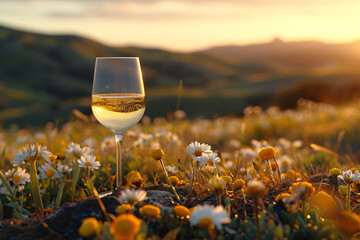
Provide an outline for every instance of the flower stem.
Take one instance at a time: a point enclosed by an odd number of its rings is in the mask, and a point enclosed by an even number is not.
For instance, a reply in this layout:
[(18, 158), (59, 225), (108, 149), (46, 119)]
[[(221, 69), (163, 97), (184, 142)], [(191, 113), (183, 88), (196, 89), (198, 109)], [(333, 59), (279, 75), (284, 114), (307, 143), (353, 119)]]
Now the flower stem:
[(167, 171), (165, 167), (162, 159), (159, 160), (161, 166), (162, 166), (163, 171), (164, 171), (167, 182), (170, 186), (173, 192), (176, 197), (178, 202), (181, 203), (180, 197), (178, 195), (174, 187), (169, 179)]
[(272, 169), (271, 165), (270, 160), (267, 160), (269, 171), (271, 177), (271, 181), (272, 181), (274, 188), (275, 186), (275, 182)]
[(56, 208), (59, 207), (59, 206), (61, 202), (63, 192), (64, 186), (64, 180), (62, 176), (60, 179), (61, 183), (60, 181), (60, 186), (58, 192), (55, 203), (55, 206)]
[(221, 193), (218, 193), (216, 194), (217, 206), (220, 206), (222, 204), (221, 197)]
[(15, 200), (15, 198), (11, 195), (13, 195), (13, 191), (6, 178), (1, 170), (0, 171), (0, 179), (2, 183), (8, 191), (9, 192), (11, 197), (14, 202)]
[(348, 211), (351, 211), (350, 205), (351, 193), (351, 183), (348, 183), (347, 196), (347, 207)]
[(257, 234), (257, 240), (261, 240), (262, 239), (261, 232), (261, 228), (259, 216), (258, 201), (258, 197), (256, 197), (255, 202), (255, 218), (256, 222)]
[(75, 198), (75, 193), (77, 181), (80, 174), (80, 169), (79, 164), (76, 159), (76, 161), (74, 163), (73, 176), (73, 180), (71, 188), (71, 198), (73, 202)]
[(37, 174), (36, 165), (36, 161), (34, 160), (32, 160), (28, 163), (30, 163), (30, 176), (32, 191), (34, 200), (37, 206), (38, 207), (42, 210), (44, 210), (43, 204), (41, 196), (40, 191), (38, 184)]
[(280, 169), (275, 157), (273, 157), (273, 159), (277, 167), (278, 174), (279, 176), (280, 181), (281, 179), (281, 174)]

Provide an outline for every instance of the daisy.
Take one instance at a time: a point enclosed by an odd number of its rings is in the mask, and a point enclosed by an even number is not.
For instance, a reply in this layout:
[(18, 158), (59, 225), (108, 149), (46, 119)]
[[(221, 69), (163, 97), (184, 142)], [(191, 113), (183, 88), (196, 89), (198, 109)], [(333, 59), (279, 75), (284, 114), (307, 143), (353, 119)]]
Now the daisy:
[(72, 168), (70, 168), (66, 165), (58, 165), (57, 169), (58, 169), (59, 172), (63, 175), (70, 173), (72, 170)]
[(115, 151), (115, 144), (114, 137), (112, 136), (110, 137), (108, 137), (104, 138), (101, 144), (101, 151), (104, 153), (111, 153)]
[(208, 154), (212, 153), (211, 146), (208, 146), (210, 145), (204, 143), (200, 144), (200, 143), (196, 141), (191, 143), (190, 144), (187, 148), (187, 152), (191, 154), (193, 158), (196, 158), (202, 156), (204, 154)]
[(122, 191), (120, 196), (118, 197), (120, 201), (125, 202), (131, 205), (135, 205), (142, 202), (143, 201), (147, 198), (147, 192), (142, 190), (126, 189), (123, 191)]
[(263, 183), (260, 181), (256, 179), (252, 179), (254, 180), (249, 181), (247, 185), (247, 191), (249, 195), (249, 196), (254, 197), (258, 197), (262, 195), (266, 192), (266, 189)]
[(243, 148), (240, 150), (240, 154), (242, 154), (242, 155), (250, 158), (254, 158), (256, 157), (258, 152), (256, 151), (258, 150), (254, 149), (247, 147), (248, 148)]
[(24, 185), (27, 183), (25, 182), (30, 182), (30, 174), (25, 172), (27, 171), (26, 170), (19, 167), (13, 174), (9, 181), (15, 184), (16, 185)]
[(43, 166), (39, 167), (40, 174), (40, 178), (46, 178), (53, 179), (60, 178), (60, 175), (58, 173), (50, 164), (46, 163)]
[(228, 146), (229, 147), (233, 149), (239, 149), (241, 145), (241, 144), (238, 140), (234, 139), (230, 139), (227, 144)]
[(52, 153), (46, 150), (47, 146), (41, 147), (41, 145), (35, 144), (31, 144), (22, 149), (22, 153), (20, 154), (16, 154), (13, 160), (13, 165), (16, 166), (23, 164), (32, 160), (36, 160), (42, 157), (47, 160), (50, 161), (49, 156), (53, 155), (52, 154)]
[(355, 171), (355, 173), (354, 173), (350, 170), (346, 170), (348, 171), (343, 171), (341, 175), (338, 175), (338, 178), (342, 179), (344, 181), (349, 184), (353, 182), (355, 182), (359, 180), (360, 180), (360, 176), (359, 171)]
[(213, 153), (213, 152), (209, 154), (204, 154), (197, 158), (197, 160), (205, 164), (205, 165), (216, 166), (220, 162), (220, 158), (219, 158), (217, 153)]
[(140, 147), (140, 148), (144, 147), (151, 146), (151, 143), (154, 137), (152, 134), (150, 134), (140, 133), (140, 134), (139, 138), (135, 141), (134, 140), (133, 146), (136, 147)]
[(75, 158), (79, 159), (82, 155), (91, 154), (93, 153), (93, 149), (92, 149), (89, 147), (85, 147), (81, 148), (80, 144), (74, 143), (73, 142), (69, 144), (67, 149), (65, 151), (67, 157), (71, 155), (73, 155)]
[(226, 161), (224, 165), (226, 167), (224, 168), (231, 169), (233, 166), (233, 161), (229, 160), (227, 161)]
[(216, 176), (210, 180), (209, 183), (210, 189), (216, 194), (218, 194), (224, 191), (226, 187), (227, 182), (225, 181), (223, 177)]
[(94, 138), (88, 138), (84, 140), (81, 145), (85, 147), (89, 147), (94, 148), (97, 144), (97, 140)]
[(182, 110), (178, 110), (174, 112), (174, 115), (176, 119), (184, 119), (186, 116), (186, 112)]
[(173, 173), (174, 174), (178, 172), (177, 168), (175, 167), (177, 166), (167, 166), (165, 167), (167, 171)]
[(83, 155), (77, 160), (78, 162), (80, 167), (87, 168), (91, 169), (89, 170), (98, 169), (100, 165), (101, 165), (99, 161), (96, 161), (96, 157), (95, 156), (90, 154), (85, 154), (87, 155)]
[(287, 170), (291, 168), (294, 161), (293, 159), (292, 159), (286, 155), (283, 155), (277, 159), (279, 163), (280, 167), (281, 174), (282, 173), (283, 173), (287, 171)]
[(228, 214), (225, 209), (221, 206), (214, 207), (206, 204), (206, 205), (201, 206), (197, 206), (193, 212), (191, 214), (190, 221), (191, 225), (198, 225), (201, 227), (206, 227), (206, 228), (213, 224), (215, 225), (218, 230), (222, 230), (222, 224), (229, 223), (230, 221)]
[(257, 152), (262, 148), (270, 146), (266, 140), (259, 141), (254, 139), (252, 141), (251, 139), (251, 144), (256, 148)]

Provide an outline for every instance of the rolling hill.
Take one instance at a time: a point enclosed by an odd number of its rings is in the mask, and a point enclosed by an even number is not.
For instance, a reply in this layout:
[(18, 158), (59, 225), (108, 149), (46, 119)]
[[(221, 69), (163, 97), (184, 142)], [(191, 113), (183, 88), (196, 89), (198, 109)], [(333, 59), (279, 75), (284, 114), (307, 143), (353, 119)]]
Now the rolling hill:
[(181, 106), (191, 117), (233, 113), (240, 114), (245, 106), (253, 103), (266, 105), (279, 103), (278, 96), (296, 96), (292, 92), (304, 91), (303, 85), (319, 82), (323, 83), (320, 88), (334, 86), (338, 89), (359, 82), (360, 74), (360, 42), (345, 44), (327, 44), (319, 42), (284, 42), (278, 39), (268, 43), (240, 46), (221, 46), (191, 53), (180, 53), (161, 50), (133, 47), (111, 47), (79, 36), (67, 35), (45, 35), (0, 27), (0, 120), (4, 126), (14, 123), (22, 125), (38, 125), (57, 120), (61, 122), (67, 120), (71, 109), (76, 108), (86, 113), (90, 113), (90, 100), (95, 56), (139, 56), (142, 67), (147, 97), (147, 107), (146, 114), (152, 117), (161, 115), (166, 116), (167, 112), (175, 110), (179, 79), (183, 80), (183, 87)]

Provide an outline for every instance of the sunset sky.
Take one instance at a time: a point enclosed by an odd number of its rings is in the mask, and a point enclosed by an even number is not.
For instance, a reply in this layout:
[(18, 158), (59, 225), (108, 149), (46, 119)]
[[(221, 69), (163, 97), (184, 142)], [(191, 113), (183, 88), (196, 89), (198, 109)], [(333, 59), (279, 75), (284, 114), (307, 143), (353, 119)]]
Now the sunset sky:
[(71, 1), (49, 0), (0, 0), (0, 25), (49, 34), (70, 33), (88, 37), (109, 45), (118, 46), (133, 45), (145, 47), (155, 47), (168, 49), (176, 51), (189, 51), (201, 49), (216, 45), (257, 43), (269, 41), (276, 37), (280, 38), (286, 41), (301, 40), (317, 40), (329, 42), (350, 42), (360, 39), (360, 0), (209, 0), (81, 0)]

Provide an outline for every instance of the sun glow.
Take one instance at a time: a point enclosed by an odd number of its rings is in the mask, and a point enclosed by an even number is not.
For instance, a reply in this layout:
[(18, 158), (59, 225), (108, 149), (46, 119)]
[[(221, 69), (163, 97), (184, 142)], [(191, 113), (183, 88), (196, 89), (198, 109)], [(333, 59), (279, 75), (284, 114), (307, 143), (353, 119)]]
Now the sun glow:
[[(49, 1), (0, 1), (0, 24), (12, 27), (47, 33), (73, 33), (90, 37), (111, 45), (135, 45), (166, 48), (176, 50), (193, 50), (219, 44), (243, 44), (268, 41), (275, 37), (279, 37), (286, 40), (319, 40), (329, 42), (345, 42), (354, 41), (360, 38), (360, 20), (358, 13), (360, 2), (355, 0), (343, 1), (325, 0), (313, 1), (308, 0), (300, 1), (290, 1), (278, 0), (270, 2), (265, 0), (243, 1), (183, 1), (175, 0), (169, 1), (155, 0), (153, 1), (88, 1), (75, 2)], [(40, 24), (46, 21), (46, 25)]]

